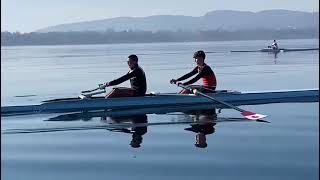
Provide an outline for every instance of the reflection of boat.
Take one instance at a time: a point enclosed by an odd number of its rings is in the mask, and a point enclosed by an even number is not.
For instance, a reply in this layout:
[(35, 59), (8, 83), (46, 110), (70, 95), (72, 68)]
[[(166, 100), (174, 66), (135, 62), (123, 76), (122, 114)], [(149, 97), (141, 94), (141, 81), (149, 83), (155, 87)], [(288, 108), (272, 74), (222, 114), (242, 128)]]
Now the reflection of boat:
[[(214, 127), (217, 123), (226, 122), (254, 122), (244, 118), (235, 118), (217, 117), (215, 109), (192, 109), (189, 108), (185, 109), (180, 109), (185, 112), (179, 114), (175, 113), (169, 115), (174, 115), (175, 119), (171, 117), (169, 122), (148, 122), (148, 115), (143, 113), (134, 115), (114, 115), (110, 117), (108, 113), (95, 113), (89, 112), (85, 113), (81, 113), (85, 118), (90, 117), (101, 117), (100, 125), (94, 125), (90, 123), (92, 125), (87, 125), (68, 127), (53, 127), (21, 129), (8, 129), (1, 132), (4, 134), (13, 134), (36, 133), (42, 133), (55, 132), (68, 131), (91, 130), (95, 130), (99, 129), (103, 130), (107, 130), (111, 132), (118, 132), (127, 134), (131, 136), (130, 146), (134, 148), (139, 148), (142, 144), (143, 140), (143, 136), (148, 132), (148, 126), (157, 126), (182, 125), (185, 127), (184, 130), (196, 133), (195, 134), (196, 140), (194, 145), (199, 148), (203, 148), (207, 147), (206, 135), (214, 133), (215, 129)], [(81, 117), (79, 112), (78, 115), (73, 117)], [(60, 116), (58, 117), (62, 118), (65, 116)], [(170, 114), (165, 114), (167, 116)]]
[(99, 117), (117, 117), (122, 116), (120, 117), (129, 116), (134, 116), (144, 114), (166, 114), (176, 112), (180, 112), (184, 113), (185, 112), (187, 113), (191, 111), (206, 110), (211, 110), (215, 107), (214, 106), (210, 104), (202, 104), (204, 105), (190, 106), (166, 106), (165, 108), (161, 107), (139, 108), (134, 109), (114, 110), (107, 111), (103, 110), (92, 111), (86, 112), (77, 112), (64, 114), (53, 117), (48, 119), (47, 121), (77, 121), (79, 120), (88, 121), (94, 118)]
[[(5, 106), (1, 107), (1, 115), (21, 114), (38, 113), (61, 112), (77, 112), (81, 111), (104, 110), (147, 108), (158, 107), (177, 106), (200, 105), (212, 105), (217, 108), (224, 108), (225, 106), (217, 102), (215, 102), (207, 98), (201, 96), (197, 96), (193, 94), (179, 94), (173, 93), (171, 94), (155, 94), (142, 97), (129, 97), (104, 99), (104, 97), (95, 97), (86, 99), (74, 98), (57, 99), (53, 100), (45, 101), (41, 104), (37, 105), (15, 106)], [(220, 91), (208, 94), (216, 99), (235, 105), (249, 105), (273, 103), (302, 102), (319, 102), (319, 89), (305, 89), (303, 90), (292, 90), (272, 91), (250, 92)]]
[(254, 50), (241, 50), (229, 51), (232, 52), (267, 52), (274, 53), (285, 52), (300, 51), (312, 51), (319, 50), (319, 48), (281, 48), (277, 49), (267, 48), (262, 48), (264, 49)]
[[(133, 123), (129, 121), (126, 122), (124, 121), (120, 123), (110, 123), (112, 124), (106, 123), (93, 125), (93, 124), (89, 125), (75, 126), (53, 127), (37, 128), (15, 129), (10, 129), (2, 130), (3, 135), (4, 134), (13, 134), (34, 133), (56, 132), (69, 131), (94, 130), (102, 129), (106, 129), (108, 130), (113, 129), (117, 129), (132, 128), (150, 126), (176, 125), (180, 125), (184, 124), (186, 125), (205, 124), (209, 122), (205, 121), (196, 121), (191, 117), (188, 119), (186, 118), (183, 120), (164, 122), (159, 122)], [(237, 118), (221, 117), (217, 117), (215, 121), (215, 123), (229, 122), (233, 123), (234, 122), (254, 122), (244, 118)]]

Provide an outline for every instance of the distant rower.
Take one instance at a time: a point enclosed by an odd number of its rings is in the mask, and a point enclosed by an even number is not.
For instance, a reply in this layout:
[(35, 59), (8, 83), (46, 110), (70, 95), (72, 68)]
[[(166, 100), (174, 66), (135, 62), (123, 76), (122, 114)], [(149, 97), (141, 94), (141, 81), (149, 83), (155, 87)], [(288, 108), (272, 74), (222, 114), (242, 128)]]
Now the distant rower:
[[(193, 58), (194, 58), (197, 65), (192, 71), (188, 73), (177, 79), (171, 79), (170, 83), (181, 83), (178, 81), (181, 81), (191, 77), (194, 75), (196, 75), (195, 77), (188, 81), (184, 83), (181, 84), (185, 85), (189, 85), (197, 82), (201, 77), (202, 81), (202, 86), (200, 85), (192, 85), (192, 88), (200, 91), (205, 93), (210, 92), (215, 90), (217, 84), (216, 77), (214, 73), (210, 67), (206, 64), (204, 62), (206, 56), (204, 52), (204, 51), (201, 50), (194, 53)], [(182, 90), (180, 93), (185, 94), (187, 94), (192, 93), (188, 90)]]
[(106, 83), (102, 85), (105, 87), (117, 85), (130, 79), (131, 88), (119, 87), (121, 88), (113, 88), (113, 89), (110, 93), (106, 95), (106, 98), (122, 97), (139, 96), (144, 96), (146, 92), (147, 87), (146, 80), (145, 72), (143, 70), (138, 64), (138, 57), (133, 54), (129, 56), (127, 62), (130, 69), (128, 73), (121, 77), (112, 81)]
[(271, 46), (272, 49), (277, 50), (278, 49), (278, 45), (276, 41), (277, 40), (274, 40)]

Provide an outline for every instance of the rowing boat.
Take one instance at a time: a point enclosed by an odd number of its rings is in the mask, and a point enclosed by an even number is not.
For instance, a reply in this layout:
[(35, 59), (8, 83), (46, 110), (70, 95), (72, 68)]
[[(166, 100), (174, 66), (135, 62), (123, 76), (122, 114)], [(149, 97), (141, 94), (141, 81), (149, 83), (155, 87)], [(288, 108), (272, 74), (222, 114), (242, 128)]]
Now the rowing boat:
[[(193, 94), (162, 93), (154, 94), (156, 93), (140, 97), (105, 98), (103, 97), (95, 97), (83, 99), (79, 98), (70, 98), (56, 99), (44, 101), (40, 104), (19, 106), (1, 106), (1, 116), (9, 115), (39, 113), (66, 112), (76, 112), (98, 110), (134, 109), (138, 108), (163, 107), (163, 108), (174, 105), (177, 106), (184, 106), (189, 105), (194, 106), (207, 104), (211, 104), (217, 108), (225, 108), (225, 105), (211, 100), (202, 96), (198, 96)], [(271, 91), (249, 92), (225, 91), (227, 90), (217, 91), (214, 93), (209, 93), (206, 95), (213, 97), (218, 100), (237, 106), (242, 105), (250, 105), (274, 103), (305, 102), (319, 102), (319, 89), (302, 89), (300, 90), (291, 90)]]
[(284, 49), (275, 49), (269, 48), (266, 48), (258, 50), (261, 52), (266, 52), (275, 53), (279, 53), (280, 51), (284, 51)]
[(267, 48), (262, 48), (264, 49), (254, 50), (241, 50), (229, 51), (232, 52), (265, 52), (274, 53), (285, 52), (302, 51), (315, 51), (320, 49), (318, 48), (290, 48), (292, 49), (288, 48), (281, 48), (277, 49)]
[(280, 49), (285, 52), (294, 51), (312, 51), (319, 50), (319, 48), (296, 48), (292, 49)]

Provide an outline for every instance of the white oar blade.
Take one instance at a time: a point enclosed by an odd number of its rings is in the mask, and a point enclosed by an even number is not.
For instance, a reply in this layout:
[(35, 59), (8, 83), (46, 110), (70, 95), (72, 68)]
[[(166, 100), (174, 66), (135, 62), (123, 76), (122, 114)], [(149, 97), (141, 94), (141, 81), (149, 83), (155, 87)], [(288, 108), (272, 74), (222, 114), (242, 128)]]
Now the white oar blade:
[(259, 114), (253, 112), (247, 111), (240, 113), (246, 118), (250, 120), (259, 120), (264, 118), (268, 116), (267, 115)]

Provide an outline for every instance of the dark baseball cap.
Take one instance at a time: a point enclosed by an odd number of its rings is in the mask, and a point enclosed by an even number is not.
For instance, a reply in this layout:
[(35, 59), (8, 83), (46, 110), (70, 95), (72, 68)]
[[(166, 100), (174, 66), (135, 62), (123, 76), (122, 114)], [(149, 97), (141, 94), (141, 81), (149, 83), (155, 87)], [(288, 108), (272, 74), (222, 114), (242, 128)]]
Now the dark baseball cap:
[(204, 60), (206, 56), (204, 51), (200, 50), (198, 51), (196, 51), (193, 56), (193, 58), (200, 57), (204, 58)]

